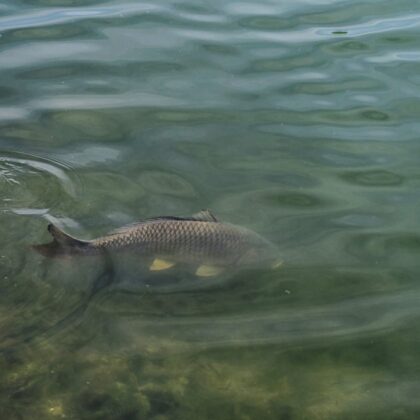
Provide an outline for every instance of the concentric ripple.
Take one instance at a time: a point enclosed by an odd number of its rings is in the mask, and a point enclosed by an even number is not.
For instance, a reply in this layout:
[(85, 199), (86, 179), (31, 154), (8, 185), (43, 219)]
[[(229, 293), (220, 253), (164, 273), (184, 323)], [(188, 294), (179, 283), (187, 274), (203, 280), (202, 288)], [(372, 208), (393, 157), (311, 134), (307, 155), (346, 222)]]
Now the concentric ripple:
[(74, 198), (80, 185), (79, 181), (76, 175), (69, 166), (59, 161), (33, 155), (13, 152), (0, 152), (0, 210), (5, 211), (12, 211), (19, 214), (41, 214), (59, 205), (68, 198)]

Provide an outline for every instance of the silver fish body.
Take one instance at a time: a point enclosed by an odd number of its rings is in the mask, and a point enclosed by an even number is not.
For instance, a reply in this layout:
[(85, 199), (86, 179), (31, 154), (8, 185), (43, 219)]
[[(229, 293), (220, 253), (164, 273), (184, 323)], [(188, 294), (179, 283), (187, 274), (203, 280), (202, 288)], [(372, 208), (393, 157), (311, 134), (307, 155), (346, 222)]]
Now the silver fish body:
[(71, 237), (53, 225), (49, 225), (49, 230), (54, 239), (52, 243), (34, 246), (37, 250), (45, 255), (52, 256), (54, 252), (58, 255), (95, 255), (106, 252), (132, 251), (141, 256), (158, 258), (175, 263), (183, 263), (221, 267), (259, 265), (278, 261), (278, 252), (276, 247), (257, 233), (246, 228), (218, 221), (209, 211), (203, 211), (194, 216), (188, 218), (170, 217), (162, 217), (146, 220), (121, 228), (106, 235), (90, 241), (82, 241)]

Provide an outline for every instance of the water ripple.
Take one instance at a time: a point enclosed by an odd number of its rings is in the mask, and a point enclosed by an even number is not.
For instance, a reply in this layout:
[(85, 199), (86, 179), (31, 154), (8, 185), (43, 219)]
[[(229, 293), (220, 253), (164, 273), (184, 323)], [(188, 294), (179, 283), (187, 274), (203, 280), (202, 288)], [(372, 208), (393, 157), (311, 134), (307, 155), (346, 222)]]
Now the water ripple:
[[(197, 313), (190, 317), (165, 315), (164, 319), (143, 315), (142, 319), (121, 319), (117, 326), (130, 336), (132, 341), (140, 345), (138, 339), (133, 335), (133, 331), (140, 335), (142, 342), (150, 334), (154, 339), (163, 338), (171, 331), (175, 331), (178, 343), (183, 341), (191, 346), (204, 348), (215, 347), (225, 347), (241, 345), (254, 345), (281, 344), (285, 346), (296, 345), (312, 345), (319, 342), (320, 338), (337, 340), (358, 338), (383, 334), (400, 327), (411, 320), (419, 319), (420, 314), (417, 302), (420, 296), (419, 289), (411, 289), (387, 294), (375, 293), (375, 296), (359, 297), (335, 303), (302, 308), (284, 309), (278, 308), (271, 311), (251, 312), (244, 314), (201, 316)], [(284, 289), (292, 288), (286, 292), (281, 300), (293, 299), (293, 286), (286, 283)]]
[[(23, 358), (0, 363), (6, 374), (0, 402), (5, 417), (16, 418), (25, 405), (30, 418), (69, 417), (122, 417), (116, 409), (140, 394), (145, 412), (126, 413), (138, 418), (176, 417), (190, 419), (192, 401), (216, 417), (221, 415), (208, 401), (213, 401), (228, 418), (233, 402), (237, 418), (340, 418), (358, 413), (356, 385), (365, 402), (376, 407), (373, 395), (390, 393), (375, 378), (391, 376), (396, 391), (404, 393), (418, 359), (416, 344), (419, 318), (419, 161), (419, 14), (413, 0), (364, 2), (347, 0), (245, 1), (196, 2), (181, 0), (158, 3), (109, 0), (12, 0), (0, 5), (0, 285), (0, 348), (11, 347)], [(74, 235), (89, 239), (123, 224), (158, 214), (188, 215), (209, 206), (222, 220), (252, 228), (277, 244), (285, 263), (279, 270), (245, 271), (202, 281), (180, 267), (153, 274), (135, 258), (114, 268), (115, 283), (86, 303), (91, 286), (106, 263), (92, 259), (47, 260), (30, 251), (29, 245), (51, 240), (46, 228), (48, 222), (60, 223)], [(72, 331), (57, 323), (58, 336), (38, 336), (69, 313), (82, 315)], [(241, 375), (252, 376), (252, 385), (260, 391), (263, 411), (246, 404), (257, 399), (240, 380), (230, 386)], [(221, 361), (222, 372), (206, 383), (204, 370), (195, 360)], [(71, 382), (77, 371), (83, 384), (96, 375), (97, 384), (86, 384), (94, 398), (83, 397)], [(132, 383), (121, 375), (122, 367), (136, 358), (138, 370)], [(31, 336), (39, 338), (36, 345), (13, 347)], [(405, 405), (415, 402), (418, 392), (402, 400)], [(321, 383), (333, 370), (338, 380)], [(179, 374), (181, 370), (195, 370), (195, 377)], [(161, 356), (179, 350), (175, 360)], [(199, 382), (205, 399), (194, 393)], [(359, 371), (364, 375), (361, 381), (350, 372)], [(229, 359), (237, 361), (226, 374)], [(246, 357), (253, 359), (254, 367), (249, 368)], [(109, 355), (119, 360), (111, 367)], [(345, 398), (336, 398), (340, 386)], [(323, 405), (324, 393), (332, 397)], [(404, 408), (392, 417), (405, 415)]]
[(72, 198), (76, 196), (79, 182), (69, 166), (61, 162), (32, 155), (14, 152), (0, 152), (0, 184), (2, 199), (0, 207), (3, 211), (12, 211), (22, 214), (42, 214), (50, 208), (55, 206), (66, 195)]
[(148, 13), (152, 11), (159, 11), (161, 8), (152, 4), (126, 3), (118, 6), (97, 7), (97, 6), (74, 8), (50, 8), (43, 10), (33, 10), (30, 12), (12, 16), (0, 18), (0, 31), (5, 31), (13, 29), (37, 27), (47, 25), (48, 26), (79, 21), (85, 19), (115, 17), (120, 17), (135, 13)]

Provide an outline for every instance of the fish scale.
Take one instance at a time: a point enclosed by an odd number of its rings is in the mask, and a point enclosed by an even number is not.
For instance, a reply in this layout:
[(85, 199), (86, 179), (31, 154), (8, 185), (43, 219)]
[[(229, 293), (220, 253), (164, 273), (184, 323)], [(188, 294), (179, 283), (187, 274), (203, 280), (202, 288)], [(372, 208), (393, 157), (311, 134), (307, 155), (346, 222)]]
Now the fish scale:
[(175, 257), (178, 254), (185, 254), (210, 256), (219, 257), (228, 250), (228, 255), (235, 256), (241, 250), (244, 240), (242, 231), (239, 229), (226, 224), (212, 222), (198, 221), (166, 221), (162, 220), (138, 225), (134, 228), (128, 229), (126, 233), (120, 233), (97, 239), (92, 242), (93, 246), (100, 248), (118, 249), (122, 247), (141, 247), (145, 254), (153, 253), (160, 254), (173, 254)]

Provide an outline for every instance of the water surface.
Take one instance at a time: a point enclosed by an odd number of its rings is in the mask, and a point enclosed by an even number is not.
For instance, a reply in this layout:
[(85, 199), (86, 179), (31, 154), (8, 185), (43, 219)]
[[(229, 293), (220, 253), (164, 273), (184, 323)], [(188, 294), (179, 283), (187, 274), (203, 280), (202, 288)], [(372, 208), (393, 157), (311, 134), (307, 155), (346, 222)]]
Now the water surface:
[[(414, 1), (264, 1), (259, 2), (168, 0), (162, 2), (53, 0), (7, 0), (0, 5), (0, 366), (0, 418), (11, 419), (122, 419), (415, 419), (419, 417), (420, 329), (419, 204), (420, 10)], [(123, 224), (156, 215), (188, 215), (208, 207), (221, 219), (254, 229), (278, 245), (285, 262), (281, 269), (246, 271), (204, 280), (178, 269), (152, 274), (145, 268), (105, 260), (49, 261), (32, 252), (29, 245), (48, 240), (47, 222), (56, 222), (78, 237), (91, 238)]]

